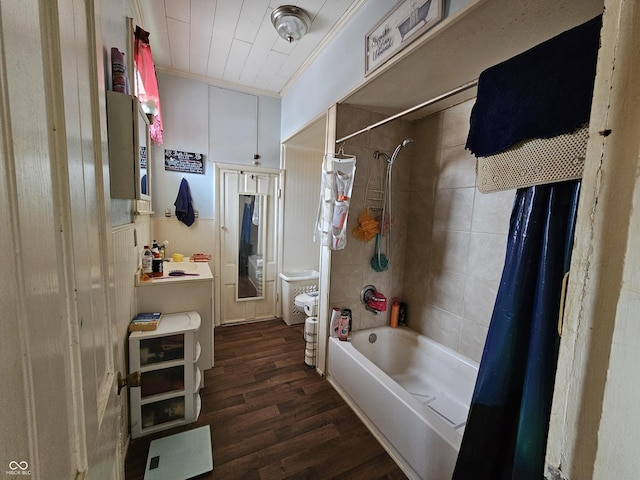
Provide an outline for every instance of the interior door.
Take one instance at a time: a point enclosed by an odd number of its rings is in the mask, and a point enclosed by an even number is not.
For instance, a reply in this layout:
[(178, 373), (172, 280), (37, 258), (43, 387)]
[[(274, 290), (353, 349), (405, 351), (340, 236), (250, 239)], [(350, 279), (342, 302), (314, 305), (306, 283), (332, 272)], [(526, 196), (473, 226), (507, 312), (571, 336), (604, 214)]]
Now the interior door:
[(81, 368), (77, 373), (82, 386), (81, 392), (73, 391), (84, 421), (77, 425), (78, 443), (86, 452), (85, 458), (80, 458), (89, 478), (99, 479), (106, 478), (120, 479), (123, 471), (123, 460), (120, 448), (122, 404), (117, 394), (117, 370), (126, 373), (125, 365), (116, 367), (118, 346), (117, 336), (110, 311), (110, 273), (111, 232), (108, 214), (110, 208), (106, 119), (103, 108), (105, 96), (102, 78), (102, 65), (96, 61), (102, 58), (102, 45), (96, 44), (99, 37), (94, 1), (76, 0), (59, 1), (60, 41), (64, 99), (68, 181), (69, 185), (70, 235), (72, 254), (78, 344), (75, 352)]
[(101, 47), (97, 47), (92, 0), (60, 0), (56, 2), (0, 0), (0, 150), (3, 159), (0, 163), (2, 218), (7, 220), (0, 237), (7, 252), (7, 274), (13, 281), (3, 283), (0, 301), (3, 372), (7, 372), (0, 426), (0, 461), (8, 476), (29, 476), (35, 478), (70, 478), (121, 479), (124, 471), (119, 447), (121, 406), (115, 387), (116, 338), (110, 324), (109, 299), (109, 234), (107, 185), (105, 124), (100, 101), (98, 58), (102, 58)]
[[(231, 168), (221, 168), (218, 174), (218, 217), (220, 221), (219, 258), (219, 272), (220, 324), (227, 324), (275, 318), (276, 314), (277, 226), (279, 203), (277, 196), (279, 181), (279, 173), (269, 172), (265, 169)], [(244, 206), (251, 199), (259, 199), (264, 215), (259, 220), (259, 229), (264, 239), (263, 249), (255, 249), (244, 256), (242, 250), (242, 241)], [(262, 287), (261, 291), (248, 297), (241, 293), (240, 279), (239, 275), (243, 268), (242, 261), (247, 261), (246, 269), (250, 272), (248, 277), (255, 278), (255, 268), (261, 269)]]

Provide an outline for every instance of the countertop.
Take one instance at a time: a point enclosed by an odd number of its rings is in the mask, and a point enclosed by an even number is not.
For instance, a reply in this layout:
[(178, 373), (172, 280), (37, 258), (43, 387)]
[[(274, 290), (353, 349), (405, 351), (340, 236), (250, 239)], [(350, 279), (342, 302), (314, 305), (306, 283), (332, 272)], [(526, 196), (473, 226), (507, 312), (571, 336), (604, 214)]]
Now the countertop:
[[(212, 280), (213, 278), (208, 262), (188, 262), (190, 261), (181, 262), (165, 261), (163, 265), (164, 277), (156, 277), (149, 281), (144, 282), (140, 281), (139, 276), (136, 274), (136, 285), (141, 287), (168, 284), (190, 282), (208, 280)], [(182, 270), (186, 273), (193, 274), (197, 274), (197, 276), (192, 275), (178, 276), (169, 276), (169, 273), (174, 270)]]

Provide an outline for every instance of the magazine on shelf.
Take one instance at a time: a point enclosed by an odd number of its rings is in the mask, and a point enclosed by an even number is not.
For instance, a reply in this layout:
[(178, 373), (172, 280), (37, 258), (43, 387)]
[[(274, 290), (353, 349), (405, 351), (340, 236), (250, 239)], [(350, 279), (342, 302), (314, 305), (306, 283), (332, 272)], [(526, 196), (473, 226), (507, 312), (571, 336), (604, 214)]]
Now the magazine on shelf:
[(150, 331), (156, 329), (162, 317), (162, 313), (158, 312), (142, 312), (137, 314), (132, 320), (129, 325), (129, 332), (138, 331)]

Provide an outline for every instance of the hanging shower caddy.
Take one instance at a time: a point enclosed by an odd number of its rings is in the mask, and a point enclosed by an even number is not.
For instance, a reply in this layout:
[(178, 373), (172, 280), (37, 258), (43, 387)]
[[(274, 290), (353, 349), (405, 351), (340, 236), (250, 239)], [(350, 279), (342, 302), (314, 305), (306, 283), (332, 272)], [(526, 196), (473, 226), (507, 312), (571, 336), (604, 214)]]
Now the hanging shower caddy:
[(343, 249), (346, 245), (346, 230), (349, 208), (356, 168), (356, 157), (352, 155), (345, 155), (341, 146), (337, 154), (326, 154), (323, 160), (322, 183), (321, 187), (315, 238), (320, 240), (321, 244), (335, 250)]

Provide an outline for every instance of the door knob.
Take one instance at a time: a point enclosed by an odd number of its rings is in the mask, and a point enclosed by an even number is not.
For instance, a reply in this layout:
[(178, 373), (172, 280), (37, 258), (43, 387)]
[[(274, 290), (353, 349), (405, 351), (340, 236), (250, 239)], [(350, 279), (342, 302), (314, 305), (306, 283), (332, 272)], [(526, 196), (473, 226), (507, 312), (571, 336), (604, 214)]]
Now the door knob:
[(121, 391), (125, 386), (132, 387), (137, 387), (141, 386), (141, 371), (137, 371), (131, 373), (124, 378), (119, 371), (117, 374), (117, 386), (118, 384), (117, 391), (118, 395), (120, 395)]

